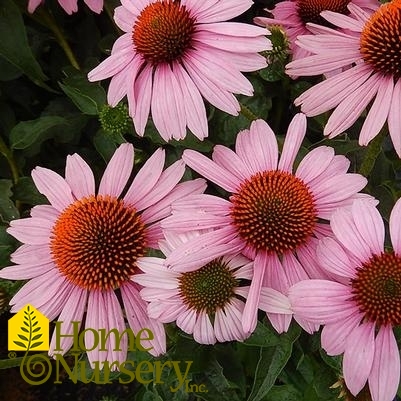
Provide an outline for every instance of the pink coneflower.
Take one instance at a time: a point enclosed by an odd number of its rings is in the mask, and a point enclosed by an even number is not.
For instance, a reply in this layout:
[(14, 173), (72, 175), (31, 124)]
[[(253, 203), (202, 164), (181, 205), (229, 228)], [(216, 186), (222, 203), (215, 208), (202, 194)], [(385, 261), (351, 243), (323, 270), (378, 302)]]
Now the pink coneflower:
[(253, 94), (252, 84), (240, 73), (260, 69), (266, 66), (266, 59), (256, 52), (271, 49), (271, 42), (264, 36), (269, 33), (266, 29), (242, 23), (222, 22), (235, 17), (244, 12), (253, 4), (251, 0), (221, 0), (217, 2), (190, 0), (122, 0), (122, 6), (115, 9), (115, 22), (125, 32), (115, 43), (110, 57), (89, 73), (89, 81), (95, 81), (112, 77), (108, 92), (108, 101), (113, 107), (127, 94), (130, 114), (133, 118), (137, 133), (143, 137), (150, 110), (154, 124), (164, 140), (185, 138), (187, 126), (200, 140), (208, 135), (207, 116), (202, 96), (217, 108), (233, 115), (238, 115), (240, 106), (233, 93), (249, 95)]
[[(78, 11), (78, 0), (57, 0), (66, 13), (70, 15)], [(84, 0), (85, 4), (94, 12), (99, 14), (103, 9), (103, 0)], [(45, 0), (28, 0), (28, 9), (29, 13), (34, 13), (37, 7), (45, 2)]]
[[(165, 155), (163, 150), (158, 149), (139, 171), (123, 197), (121, 196), (133, 169), (134, 152), (131, 144), (123, 144), (117, 150), (107, 166), (96, 194), (93, 173), (85, 161), (76, 154), (67, 157), (65, 179), (53, 171), (39, 167), (33, 169), (32, 176), (39, 191), (46, 196), (51, 204), (35, 206), (30, 213), (32, 217), (13, 221), (7, 231), (24, 244), (12, 256), (12, 261), (17, 264), (0, 270), (0, 277), (13, 280), (30, 279), (11, 300), (12, 312), (16, 312), (29, 303), (36, 307), (51, 320), (59, 316), (63, 333), (71, 333), (71, 321), (82, 321), (86, 312), (85, 327), (96, 330), (103, 328), (107, 331), (114, 328), (122, 332), (125, 328), (124, 316), (116, 292), (120, 294), (129, 326), (136, 333), (143, 328), (149, 328), (155, 336), (144, 348), (154, 347), (151, 352), (156, 355), (165, 352), (165, 336), (162, 324), (149, 318), (146, 311), (147, 305), (139, 296), (140, 287), (129, 279), (138, 272), (138, 263), (147, 259), (146, 254), (149, 248), (158, 248), (157, 243), (162, 237), (159, 221), (169, 215), (171, 202), (192, 193), (198, 193), (204, 190), (204, 180), (190, 181), (177, 185), (183, 174), (185, 167), (183, 162), (178, 161), (163, 171)], [(96, 349), (88, 352), (89, 361), (124, 361), (127, 353), (127, 340), (124, 336), (121, 346), (122, 352), (114, 351), (112, 341), (108, 342), (109, 350), (100, 352)], [(62, 337), (61, 347), (65, 353), (72, 345), (71, 338)], [(91, 348), (92, 334), (86, 333), (87, 348)], [(53, 337), (49, 353), (54, 354), (55, 341)]]
[(401, 13), (401, 1), (395, 0), (379, 7), (375, 13), (364, 11), (351, 3), (348, 7), (353, 14), (346, 16), (331, 12), (323, 12), (322, 16), (334, 25), (349, 30), (350, 34), (341, 33), (334, 30), (312, 36), (299, 37), (297, 43), (315, 55), (289, 63), (286, 68), (289, 74), (308, 76), (324, 73), (330, 70), (353, 64), (351, 68), (312, 87), (295, 100), (295, 105), (302, 105), (301, 110), (308, 116), (315, 116), (334, 108), (323, 133), (331, 138), (340, 134), (353, 125), (372, 100), (373, 102), (363, 124), (359, 137), (359, 145), (367, 145), (379, 132), (386, 121), (397, 154), (401, 157), (401, 122), (400, 117), (401, 91), (400, 70), (401, 62), (399, 44)]
[(329, 355), (344, 354), (343, 363), (343, 374), (348, 389), (356, 396), (368, 381), (373, 401), (392, 401), (397, 393), (400, 376), (400, 358), (397, 343), (393, 333), (393, 327), (401, 325), (401, 200), (398, 200), (391, 213), (389, 225), (393, 251), (384, 249), (385, 230), (381, 216), (373, 204), (357, 199), (350, 210), (339, 210), (331, 217), (331, 226), (336, 238), (326, 238), (319, 243), (317, 253), (321, 266), (332, 276), (332, 280), (313, 280), (303, 281), (293, 286), (288, 292), (294, 311), (312, 322), (325, 325), (322, 331), (322, 345)]
[[(173, 204), (173, 215), (164, 221), (163, 228), (177, 232), (199, 229), (215, 229), (176, 249), (166, 258), (166, 263), (176, 269), (196, 268), (200, 262), (206, 263), (224, 254), (241, 251), (248, 257), (254, 260), (254, 272), (244, 312), (244, 331), (251, 331), (255, 328), (261, 287), (273, 288), (285, 294), (291, 284), (310, 277), (321, 277), (321, 270), (315, 260), (315, 250), (318, 237), (328, 235), (329, 227), (326, 221), (337, 207), (348, 204), (366, 184), (367, 180), (359, 174), (348, 174), (349, 161), (343, 156), (335, 156), (332, 148), (324, 146), (312, 150), (300, 163), (294, 175), (293, 165), (306, 131), (306, 116), (298, 113), (290, 124), (280, 159), (276, 137), (266, 122), (259, 120), (253, 122), (250, 129), (238, 133), (235, 152), (224, 146), (218, 145), (214, 148), (213, 161), (200, 153), (190, 150), (184, 151), (183, 158), (187, 165), (231, 194), (229, 200), (206, 194), (190, 196)], [(287, 330), (292, 316), (268, 314), (273, 326), (280, 332)]]
[(311, 23), (328, 26), (328, 21), (321, 17), (320, 13), (325, 10), (336, 12), (347, 15), (349, 12), (347, 5), (351, 3), (363, 8), (372, 9), (376, 9), (379, 4), (378, 0), (290, 0), (280, 2), (276, 4), (274, 10), (265, 10), (271, 12), (274, 18), (256, 17), (253, 21), (260, 25), (269, 27), (271, 25), (280, 25), (284, 27), (290, 42), (290, 47), (292, 54), (292, 60), (296, 60), (311, 55), (311, 52), (297, 45), (296, 41), (299, 35), (306, 35), (311, 33), (310, 27), (306, 24)]
[[(173, 269), (169, 269), (164, 265), (165, 259), (154, 258), (139, 262), (138, 266), (145, 273), (134, 275), (133, 280), (144, 287), (140, 293), (143, 299), (149, 301), (148, 312), (150, 317), (165, 323), (175, 322), (185, 333), (192, 334), (197, 343), (208, 344), (233, 340), (242, 341), (251, 334), (244, 331), (241, 323), (245, 304), (242, 298), (246, 298), (249, 291), (249, 285), (243, 284), (252, 278), (253, 262), (244, 256), (234, 254), (219, 257), (188, 271), (177, 271)], [(289, 303), (286, 297), (277, 291), (265, 289), (262, 295), (263, 306), (274, 313), (292, 314)], [(199, 238), (200, 232), (194, 232), (190, 234), (172, 235), (166, 234), (166, 241), (161, 241), (160, 245), (163, 252), (167, 257), (175, 249), (186, 243), (190, 239)]]

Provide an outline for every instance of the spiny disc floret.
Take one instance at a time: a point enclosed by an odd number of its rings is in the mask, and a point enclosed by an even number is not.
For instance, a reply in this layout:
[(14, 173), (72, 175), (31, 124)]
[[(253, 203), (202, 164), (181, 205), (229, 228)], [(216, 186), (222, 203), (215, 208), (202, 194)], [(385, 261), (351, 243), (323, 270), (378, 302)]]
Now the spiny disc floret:
[(347, 6), (351, 0), (298, 0), (297, 4), (298, 6), (298, 14), (300, 18), (304, 24), (309, 23), (314, 23), (326, 26), (330, 25), (328, 21), (323, 18), (320, 14), (322, 11), (327, 10), (337, 12), (343, 14), (349, 14)]
[(123, 282), (128, 280), (136, 271), (136, 262), (138, 258), (144, 255), (146, 244), (145, 227), (135, 208), (125, 205), (123, 200), (108, 196), (97, 195), (88, 197), (78, 200), (65, 209), (60, 215), (55, 223), (52, 233), (50, 247), (55, 264), (64, 276), (75, 285), (90, 290), (105, 290), (118, 288)]
[(365, 62), (371, 65), (376, 72), (380, 72), (384, 75), (391, 75), (398, 80), (401, 76), (401, 0), (395, 0), (390, 3), (383, 4), (371, 17), (365, 25), (361, 34), (360, 45), (360, 51)]
[(181, 5), (179, 1), (167, 0), (160, 0), (152, 3), (145, 7), (140, 14), (134, 26), (132, 38), (136, 51), (142, 55), (146, 61), (154, 65), (157, 65), (164, 62), (169, 63), (180, 59), (191, 46), (193, 35), (195, 31), (195, 20), (185, 6)]
[(181, 275), (179, 279), (179, 285), (180, 295), (187, 306), (199, 312), (205, 312), (209, 314), (214, 314), (218, 308), (223, 308), (235, 295), (234, 290), (238, 285), (238, 281), (234, 277), (232, 272), (224, 262), (219, 258), (202, 267), (198, 270), (190, 272), (186, 272)]
[(379, 325), (385, 325), (389, 324), (396, 326), (401, 324), (401, 258), (392, 252), (372, 256), (369, 261), (365, 262), (361, 267), (357, 268), (356, 277), (351, 280), (353, 299), (357, 304), (360, 310), (364, 315), (366, 319)]
[(252, 247), (257, 250), (271, 251), (280, 254), (286, 251), (293, 250), (305, 243), (313, 233), (316, 220), (316, 213), (314, 199), (307, 185), (302, 180), (289, 173), (275, 170), (257, 173), (242, 183), (239, 191), (231, 197), (232, 206), (231, 215), (234, 224), (237, 228), (240, 236)]

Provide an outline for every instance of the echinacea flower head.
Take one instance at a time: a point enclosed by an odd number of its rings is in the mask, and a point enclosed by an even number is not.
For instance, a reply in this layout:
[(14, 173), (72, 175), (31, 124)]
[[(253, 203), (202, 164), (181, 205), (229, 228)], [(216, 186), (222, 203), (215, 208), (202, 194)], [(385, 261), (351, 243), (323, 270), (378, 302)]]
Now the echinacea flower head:
[[(70, 15), (78, 11), (78, 0), (58, 0), (58, 2), (65, 12)], [(84, 0), (85, 4), (89, 7), (89, 9), (98, 14), (103, 10), (103, 4), (104, 0)], [(44, 3), (46, 0), (28, 0), (28, 13), (34, 13), (38, 6)]]
[(381, 215), (372, 203), (360, 199), (355, 201), (351, 208), (336, 210), (331, 219), (331, 227), (335, 236), (320, 240), (317, 250), (318, 261), (330, 276), (331, 280), (310, 280), (297, 283), (289, 291), (289, 297), (294, 311), (312, 322), (325, 325), (322, 331), (322, 346), (330, 356), (343, 354), (343, 374), (347, 388), (355, 395), (361, 392), (367, 381), (373, 401), (392, 401), (397, 393), (400, 377), (400, 356), (393, 329), (401, 325), (401, 200), (397, 201), (390, 215), (389, 230), (393, 250), (384, 249), (385, 229)]
[(217, 2), (190, 0), (122, 0), (122, 5), (115, 9), (115, 21), (124, 33), (115, 43), (110, 56), (88, 74), (89, 81), (96, 81), (111, 77), (108, 93), (108, 102), (113, 107), (127, 94), (130, 114), (134, 121), (135, 129), (139, 135), (143, 136), (150, 112), (155, 126), (164, 140), (185, 138), (187, 126), (200, 140), (208, 135), (207, 118), (206, 109), (202, 97), (219, 109), (233, 115), (238, 115), (240, 106), (234, 94), (253, 95), (252, 85), (241, 72), (255, 71), (266, 66), (266, 59), (257, 52), (271, 49), (271, 44), (265, 35), (269, 33), (266, 29), (248, 24), (224, 21), (234, 18), (248, 9), (252, 4), (252, 0), (221, 0)]
[(368, 111), (359, 135), (359, 145), (366, 145), (377, 135), (387, 121), (388, 130), (397, 154), (401, 157), (401, 116), (400, 112), (401, 96), (401, 55), (399, 43), (401, 12), (401, 0), (394, 0), (379, 7), (373, 12), (365, 11), (353, 4), (347, 5), (352, 13), (348, 16), (326, 11), (321, 15), (336, 27), (346, 28), (349, 33), (339, 32), (329, 28), (314, 35), (298, 37), (298, 44), (314, 54), (301, 60), (293, 61), (287, 65), (287, 73), (302, 76), (308, 76), (321, 74), (333, 69), (351, 65), (348, 69), (317, 84), (299, 96), (295, 102), (307, 116), (315, 116), (330, 110), (334, 109), (324, 129), (324, 134), (332, 138), (342, 133), (352, 126), (369, 105)]
[(311, 52), (297, 45), (296, 41), (298, 36), (312, 33), (308, 25), (310, 23), (326, 26), (331, 26), (329, 22), (322, 17), (320, 13), (325, 10), (339, 13), (349, 15), (348, 4), (352, 3), (362, 8), (373, 9), (378, 7), (378, 0), (287, 0), (278, 2), (272, 10), (265, 10), (272, 14), (274, 18), (260, 17), (255, 17), (254, 22), (262, 26), (280, 25), (284, 27), (288, 36), (289, 41), (292, 54), (292, 60), (300, 59), (312, 54)]
[[(148, 312), (150, 317), (165, 323), (175, 322), (185, 333), (192, 334), (197, 343), (208, 344), (233, 340), (242, 341), (251, 334), (243, 330), (242, 319), (245, 303), (243, 299), (248, 297), (249, 282), (252, 277), (253, 262), (242, 255), (232, 254), (219, 257), (197, 268), (186, 271), (178, 271), (166, 267), (163, 259), (155, 258), (139, 263), (139, 268), (145, 273), (135, 275), (132, 280), (144, 286), (140, 293), (143, 299), (149, 301)], [(277, 291), (266, 289), (263, 295), (268, 309), (273, 312), (292, 314), (287, 298)], [(163, 253), (167, 256), (175, 249), (189, 240), (198, 238), (200, 233), (195, 231), (187, 234), (166, 234), (166, 240), (159, 242)]]
[[(321, 270), (316, 262), (315, 250), (318, 237), (330, 234), (328, 222), (333, 211), (340, 206), (349, 205), (351, 201), (366, 184), (367, 180), (360, 175), (347, 173), (349, 162), (344, 156), (335, 155), (332, 148), (324, 146), (313, 149), (294, 170), (294, 162), (306, 132), (306, 116), (298, 113), (294, 118), (289, 127), (280, 158), (275, 134), (263, 120), (254, 121), (249, 129), (239, 133), (236, 140), (235, 151), (221, 145), (215, 146), (211, 160), (198, 152), (190, 150), (183, 151), (183, 159), (187, 165), (228, 192), (229, 200), (206, 194), (190, 196), (174, 203), (172, 214), (161, 224), (166, 231), (184, 232), (199, 229), (212, 230), (172, 251), (166, 260), (166, 264), (181, 271), (199, 266), (199, 261), (206, 263), (226, 253), (241, 252), (254, 261), (253, 275), (244, 313), (244, 331), (251, 331), (255, 328), (261, 287), (271, 288), (286, 294), (290, 285), (304, 278), (321, 276)], [(287, 330), (291, 320), (291, 315), (267, 313), (273, 325), (280, 332)]]
[[(125, 331), (126, 325), (119, 297), (121, 298), (126, 318), (130, 327), (135, 333), (144, 328), (150, 329), (155, 337), (146, 346), (155, 355), (165, 352), (165, 334), (162, 324), (148, 317), (146, 310), (148, 304), (139, 297), (140, 286), (130, 280), (138, 271), (138, 263), (147, 259), (148, 249), (158, 248), (157, 242), (163, 237), (159, 222), (169, 214), (171, 202), (189, 194), (203, 192), (205, 184), (202, 179), (178, 184), (184, 172), (184, 165), (180, 160), (163, 171), (165, 157), (164, 150), (158, 149), (137, 173), (131, 184), (121, 197), (133, 168), (134, 150), (131, 144), (123, 144), (116, 151), (107, 166), (96, 192), (94, 176), (86, 162), (76, 154), (67, 157), (65, 178), (46, 168), (36, 167), (31, 174), (39, 191), (47, 197), (51, 205), (39, 205), (34, 207), (29, 218), (12, 221), (7, 231), (24, 244), (10, 258), (17, 265), (6, 267), (0, 271), (0, 277), (15, 280), (29, 280), (10, 301), (12, 307), (11, 312), (17, 312), (28, 303), (33, 305), (51, 320), (59, 316), (63, 333), (72, 333), (72, 321), (80, 321), (86, 328)], [(127, 353), (127, 339), (123, 337), (120, 352), (110, 340), (107, 345), (108, 351), (90, 350), (93, 337), (88, 333), (85, 338), (89, 361), (124, 361)], [(64, 354), (72, 346), (72, 338), (63, 337), (60, 344)], [(55, 339), (53, 335), (49, 353), (55, 354)]]

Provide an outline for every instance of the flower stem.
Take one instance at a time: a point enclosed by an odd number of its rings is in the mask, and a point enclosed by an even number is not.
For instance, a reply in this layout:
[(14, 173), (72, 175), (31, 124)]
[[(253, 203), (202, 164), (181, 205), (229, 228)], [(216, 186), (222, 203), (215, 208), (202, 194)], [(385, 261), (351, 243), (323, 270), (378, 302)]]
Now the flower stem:
[(15, 185), (19, 179), (19, 175), (17, 166), (12, 152), (7, 146), (3, 140), (1, 136), (0, 137), (0, 152), (6, 159), (9, 165), (12, 174), (12, 178)]
[(358, 172), (363, 176), (368, 177), (372, 170), (375, 164), (377, 158), (381, 152), (382, 142), (385, 136), (383, 132), (381, 132), (371, 141), (367, 148), (365, 152), (363, 161), (360, 167)]
[(73, 52), (62, 31), (57, 24), (57, 23), (52, 15), (42, 7), (38, 12), (38, 13), (42, 19), (43, 23), (53, 32), (55, 36), (57, 41), (67, 57), (70, 62), (72, 66), (79, 70), (80, 70), (79, 64)]
[(240, 113), (246, 118), (250, 121), (253, 121), (258, 119), (258, 117), (246, 106), (240, 103)]

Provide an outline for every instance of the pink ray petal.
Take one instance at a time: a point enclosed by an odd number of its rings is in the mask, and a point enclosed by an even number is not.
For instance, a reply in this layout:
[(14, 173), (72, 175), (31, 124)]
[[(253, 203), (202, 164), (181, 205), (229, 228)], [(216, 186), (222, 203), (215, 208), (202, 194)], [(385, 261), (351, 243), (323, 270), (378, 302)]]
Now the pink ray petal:
[(136, 284), (127, 282), (120, 287), (120, 288), (123, 301), (128, 322), (133, 331), (136, 333), (145, 328), (149, 329), (153, 334), (153, 339), (141, 341), (142, 348), (150, 348), (149, 353), (155, 356), (162, 354), (166, 352), (166, 338), (163, 324), (153, 319), (150, 319), (146, 312), (147, 308), (147, 303), (141, 298)]
[(355, 396), (360, 392), (366, 383), (370, 374), (375, 351), (375, 344), (374, 337), (375, 325), (372, 323), (363, 323), (352, 331), (346, 340), (343, 362), (343, 373), (346, 384), (351, 393)]
[(32, 172), (32, 177), (35, 184), (40, 193), (42, 193), (57, 210), (61, 211), (69, 205), (74, 202), (70, 187), (64, 179), (59, 175), (53, 171), (45, 168), (40, 167), (36, 167)]
[(388, 77), (382, 77), (380, 85), (378, 89), (376, 97), (369, 111), (361, 129), (359, 136), (359, 144), (365, 146), (376, 136), (377, 136), (387, 120), (392, 102), (392, 95), (394, 87), (393, 76)]
[(365, 241), (373, 254), (381, 254), (384, 250), (385, 231), (383, 222), (380, 212), (370, 202), (362, 199), (356, 199), (352, 206), (352, 212), (355, 225), (361, 236)]
[(61, 324), (60, 331), (63, 335), (56, 338), (56, 332), (54, 332), (50, 343), (49, 353), (50, 357), (56, 354), (65, 354), (70, 349), (73, 344), (74, 339), (71, 335), (63, 336), (66, 334), (73, 334), (73, 321), (78, 322), (77, 328), (80, 329), (87, 304), (87, 291), (78, 287), (73, 287), (69, 296), (66, 301), (58, 319)]
[(75, 154), (71, 156), (68, 154), (66, 163), (65, 180), (70, 187), (72, 191), (73, 196), (78, 199), (90, 196), (95, 194), (95, 181), (92, 170), (86, 162), (79, 156), (79, 155)]
[(215, 344), (216, 340), (212, 324), (208, 315), (204, 312), (200, 312), (197, 319), (194, 327), (193, 336), (195, 341), (201, 344), (211, 344), (209, 345)]
[(152, 155), (145, 163), (142, 167), (137, 173), (132, 183), (124, 197), (124, 201), (130, 204), (135, 205), (146, 195), (153, 189), (160, 177), (162, 173), (165, 161), (165, 152), (162, 148), (158, 148)]
[(274, 133), (265, 121), (258, 119), (260, 120), (253, 121), (249, 131), (243, 131), (238, 134), (236, 141), (236, 152), (252, 174), (265, 171), (276, 170), (278, 159), (278, 150), (277, 141)]
[(321, 146), (314, 149), (305, 156), (300, 163), (296, 171), (296, 176), (302, 179), (305, 184), (307, 184), (321, 174), (329, 166), (332, 161), (334, 157), (334, 149), (330, 147), (325, 146)]
[(380, 328), (375, 340), (375, 353), (371, 372), (369, 378), (369, 386), (371, 395), (373, 401), (392, 401), (396, 395), (400, 379), (400, 356), (398, 346), (391, 327), (388, 325)]
[(390, 215), (389, 223), (390, 233), (391, 240), (394, 252), (400, 256), (401, 254), (401, 223), (400, 225), (401, 219), (401, 198), (395, 204)]
[(259, 252), (255, 258), (254, 267), (254, 274), (251, 283), (248, 296), (245, 305), (242, 322), (243, 329), (245, 333), (252, 333), (256, 327), (257, 321), (257, 315), (260, 297), (261, 290), (266, 269), (268, 269), (268, 255), (264, 252)]
[(222, 187), (224, 189), (230, 192), (236, 192), (240, 185), (239, 179), (228, 170), (224, 169), (208, 158), (200, 153), (192, 150), (187, 149), (184, 152), (182, 157), (185, 163), (190, 167), (206, 178)]
[(401, 157), (401, 135), (399, 127), (401, 126), (401, 113), (398, 112), (401, 108), (401, 81), (399, 78), (395, 85), (393, 90), (393, 94), (387, 122), (388, 122), (388, 127), (389, 131), (393, 144), (398, 156)]
[(32, 245), (45, 245), (49, 244), (50, 240), (50, 236), (53, 228), (53, 222), (46, 219), (38, 218), (25, 218), (23, 219), (14, 220), (10, 222), (10, 226), (7, 230), (8, 233), (12, 235), (21, 242)]
[(11, 256), (11, 262), (18, 264), (40, 265), (51, 262), (53, 260), (50, 251), (48, 244), (42, 245), (32, 245), (24, 244), (17, 249)]
[(355, 268), (349, 259), (346, 253), (343, 249), (338, 242), (331, 238), (322, 238), (319, 242), (316, 252), (317, 257), (322, 267), (322, 268), (335, 275), (339, 275), (346, 278), (354, 278), (356, 273)]
[(322, 330), (321, 336), (321, 340), (322, 346), (326, 351), (330, 355), (339, 355), (343, 353), (345, 349), (345, 345), (348, 338), (355, 328), (357, 328), (363, 318), (361, 314), (355, 313), (357, 314), (352, 314), (337, 322), (330, 324), (325, 325)]
[(280, 159), (278, 166), (278, 169), (287, 172), (291, 172), (295, 158), (300, 148), (302, 142), (304, 138), (306, 131), (306, 117), (303, 113), (298, 113), (293, 119), (290, 124), (288, 128)]
[(99, 186), (98, 194), (103, 195), (107, 195), (117, 197), (121, 194), (131, 174), (134, 160), (134, 150), (131, 144), (126, 143), (119, 146), (119, 147), (115, 152), (109, 162), (105, 170), (100, 183)]

